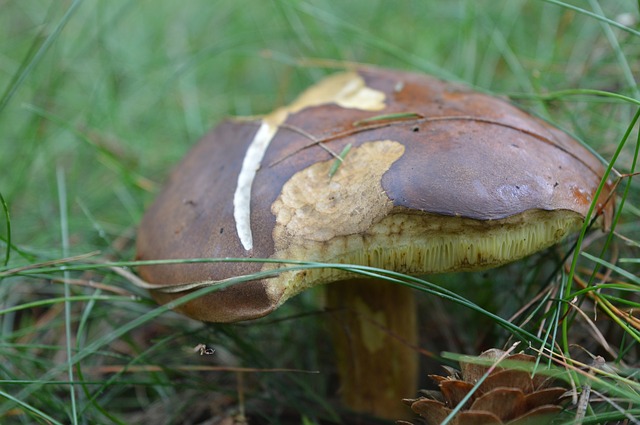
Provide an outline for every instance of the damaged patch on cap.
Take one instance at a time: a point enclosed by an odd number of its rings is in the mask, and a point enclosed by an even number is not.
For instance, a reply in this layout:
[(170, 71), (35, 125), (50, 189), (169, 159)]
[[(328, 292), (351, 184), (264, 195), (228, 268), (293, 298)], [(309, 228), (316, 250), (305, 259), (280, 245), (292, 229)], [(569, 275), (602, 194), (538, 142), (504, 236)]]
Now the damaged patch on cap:
[(288, 115), (309, 107), (332, 103), (336, 104), (344, 108), (374, 111), (385, 109), (385, 94), (380, 91), (367, 87), (363, 78), (355, 72), (348, 72), (334, 75), (323, 80), (305, 91), (290, 105), (277, 109), (263, 118), (262, 122), (247, 150), (239, 175), (233, 201), (234, 207), (234, 215), (237, 233), (244, 248), (247, 252), (253, 248), (253, 240), (250, 222), (251, 187), (256, 174), (261, 165), (265, 153), (279, 126), (284, 123)]
[(390, 212), (394, 205), (384, 191), (381, 184), (382, 176), (396, 160), (400, 158), (404, 152), (404, 146), (398, 142), (388, 140), (365, 143), (351, 150), (338, 170), (333, 177), (329, 177), (329, 172), (334, 160), (317, 163), (297, 173), (283, 186), (281, 194), (272, 205), (271, 210), (276, 217), (276, 223), (273, 233), (276, 254), (308, 242), (325, 242), (340, 236), (363, 233)]

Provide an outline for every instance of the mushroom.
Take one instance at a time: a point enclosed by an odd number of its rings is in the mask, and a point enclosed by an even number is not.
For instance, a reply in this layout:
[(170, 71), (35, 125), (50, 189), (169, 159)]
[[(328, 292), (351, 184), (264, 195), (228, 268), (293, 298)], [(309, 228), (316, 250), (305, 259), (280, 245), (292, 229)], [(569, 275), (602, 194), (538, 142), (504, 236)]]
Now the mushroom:
[[(367, 67), (333, 75), (306, 90), (292, 103), (256, 120), (228, 119), (203, 138), (171, 173), (168, 183), (142, 219), (136, 243), (139, 260), (199, 258), (262, 258), (367, 265), (414, 275), (485, 269), (514, 261), (555, 244), (582, 226), (605, 169), (591, 152), (565, 133), (502, 100), (421, 74)], [(362, 279), (335, 267), (291, 271), (228, 287), (179, 306), (176, 310), (194, 319), (211, 322), (233, 322), (263, 317), (305, 289), (328, 283), (328, 306), (351, 312), (333, 332), (344, 401), (353, 410), (388, 418), (404, 417), (403, 398), (415, 393), (418, 373), (416, 306), (411, 289), (385, 282)], [(166, 303), (184, 294), (167, 291), (171, 285), (215, 281), (277, 268), (279, 264), (252, 262), (147, 265), (138, 269), (143, 279), (156, 286), (151, 293), (159, 303)], [(612, 203), (605, 203), (611, 189), (607, 184), (596, 202), (598, 210), (607, 218), (612, 213)]]

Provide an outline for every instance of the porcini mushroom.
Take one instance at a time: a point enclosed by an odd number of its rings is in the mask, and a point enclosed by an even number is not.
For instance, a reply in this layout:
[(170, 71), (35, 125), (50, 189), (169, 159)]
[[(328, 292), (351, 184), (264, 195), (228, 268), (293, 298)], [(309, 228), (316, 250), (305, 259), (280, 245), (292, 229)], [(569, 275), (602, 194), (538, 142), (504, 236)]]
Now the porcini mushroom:
[[(368, 265), (415, 275), (484, 269), (515, 261), (552, 245), (581, 227), (605, 170), (597, 158), (570, 136), (502, 100), (420, 74), (366, 67), (328, 77), (306, 91), (290, 105), (280, 108), (256, 121), (228, 119), (201, 140), (171, 174), (167, 185), (143, 217), (136, 242), (139, 260), (215, 257), (264, 258)], [(195, 319), (212, 322), (232, 322), (263, 317), (306, 288), (328, 283), (328, 302), (354, 312), (351, 319), (342, 323), (347, 329), (335, 337), (344, 400), (351, 409), (393, 419), (405, 415), (401, 399), (415, 393), (417, 372), (415, 303), (410, 289), (383, 282), (359, 279), (336, 268), (284, 272), (276, 276), (229, 287), (181, 305), (177, 310)], [(138, 268), (142, 278), (158, 287), (151, 294), (163, 304), (182, 294), (163, 291), (168, 285), (216, 281), (278, 267), (274, 264), (227, 262), (146, 266)], [(600, 212), (611, 214), (611, 204), (603, 205), (610, 189), (608, 185), (596, 202)], [(345, 151), (336, 170), (334, 153)]]

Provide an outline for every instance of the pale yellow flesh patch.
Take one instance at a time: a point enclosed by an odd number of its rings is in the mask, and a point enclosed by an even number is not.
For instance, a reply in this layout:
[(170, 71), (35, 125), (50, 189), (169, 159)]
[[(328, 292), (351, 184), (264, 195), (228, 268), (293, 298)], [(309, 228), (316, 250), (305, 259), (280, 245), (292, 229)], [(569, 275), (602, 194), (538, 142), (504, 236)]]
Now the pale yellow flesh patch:
[(332, 75), (324, 79), (315, 85), (306, 90), (293, 102), (284, 108), (289, 115), (308, 107), (334, 103), (341, 107), (348, 109), (354, 109), (372, 111), (377, 111), (385, 108), (385, 95), (383, 92), (367, 87), (363, 78), (358, 74), (354, 72), (346, 72)]
[(383, 175), (395, 161), (404, 154), (404, 146), (398, 142), (387, 140), (366, 143), (349, 151), (341, 165), (332, 177), (329, 173), (333, 160), (319, 162), (297, 173), (283, 186), (281, 194), (272, 205), (271, 210), (276, 218), (276, 225), (273, 232), (275, 252), (284, 252), (290, 248), (311, 243), (324, 243), (346, 235), (364, 233), (389, 213), (394, 206), (382, 188), (381, 181)]
[(293, 102), (287, 106), (279, 108), (264, 117), (259, 130), (250, 144), (246, 154), (240, 171), (234, 196), (234, 217), (239, 238), (246, 251), (253, 249), (253, 241), (250, 220), (251, 187), (265, 153), (279, 126), (285, 122), (287, 116), (308, 107), (334, 103), (344, 108), (374, 111), (385, 109), (385, 93), (367, 87), (363, 78), (354, 71), (332, 75), (306, 90)]

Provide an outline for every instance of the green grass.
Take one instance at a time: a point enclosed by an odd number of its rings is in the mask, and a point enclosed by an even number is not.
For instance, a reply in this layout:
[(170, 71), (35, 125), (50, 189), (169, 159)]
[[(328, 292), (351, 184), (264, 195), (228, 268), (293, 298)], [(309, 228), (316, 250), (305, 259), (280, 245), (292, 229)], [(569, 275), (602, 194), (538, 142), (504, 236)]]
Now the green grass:
[[(136, 226), (170, 169), (203, 134), (226, 116), (262, 114), (290, 100), (302, 89), (333, 70), (343, 60), (430, 73), (512, 99), (522, 107), (550, 121), (584, 141), (612, 167), (611, 179), (619, 178), (615, 230), (580, 235), (576, 252), (571, 253), (572, 242), (498, 270), (459, 276), (435, 276), (430, 280), (446, 290), (401, 276), (386, 276), (424, 291), (423, 350), (438, 354), (444, 351), (474, 354), (489, 346), (508, 346), (515, 340), (530, 341), (534, 350), (552, 347), (588, 364), (589, 353), (603, 355), (614, 372), (603, 375), (566, 374), (615, 400), (592, 402), (585, 424), (625, 419), (618, 407), (637, 412), (640, 406), (637, 378), (640, 330), (633, 311), (640, 307), (640, 194), (637, 173), (640, 58), (640, 5), (633, 0), (572, 2), (503, 0), (411, 1), (176, 1), (87, 0), (83, 1), (0, 0), (0, 254), (0, 422), (9, 424), (54, 423), (72, 424), (201, 423), (208, 418), (233, 416), (243, 407), (256, 423), (315, 423), (336, 421), (341, 412), (335, 403), (335, 378), (323, 323), (327, 317), (310, 295), (299, 296), (273, 315), (251, 324), (204, 326), (156, 305), (131, 277)], [(216, 348), (215, 354), (201, 356), (192, 349), (200, 343)], [(555, 264), (566, 254), (570, 267), (559, 272)], [(427, 369), (437, 371), (433, 358), (425, 360)], [(565, 415), (571, 423), (574, 406)]]

